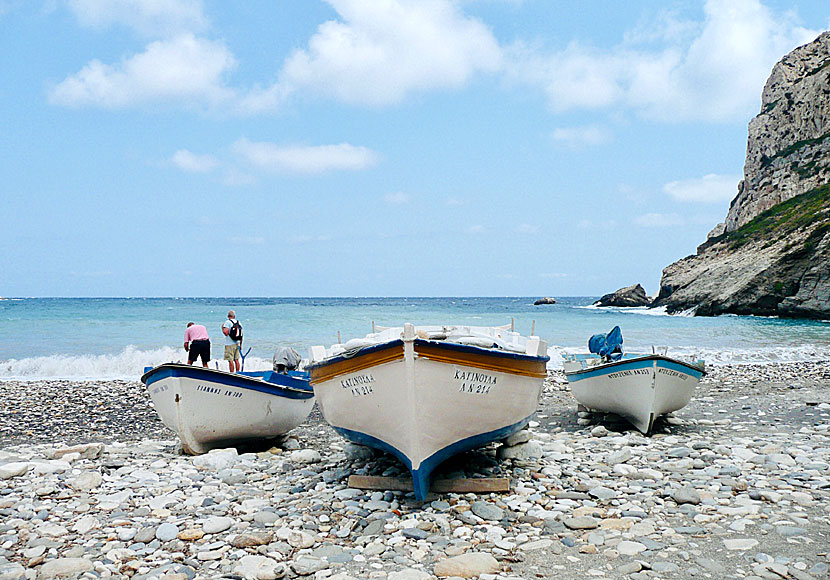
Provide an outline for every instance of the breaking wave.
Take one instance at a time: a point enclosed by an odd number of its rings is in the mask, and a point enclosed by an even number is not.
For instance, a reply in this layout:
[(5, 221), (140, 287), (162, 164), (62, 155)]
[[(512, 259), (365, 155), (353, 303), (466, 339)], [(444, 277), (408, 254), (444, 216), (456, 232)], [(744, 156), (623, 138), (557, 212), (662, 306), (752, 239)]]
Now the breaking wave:
[[(830, 352), (817, 345), (803, 345), (799, 346), (774, 346), (762, 347), (753, 350), (747, 349), (722, 349), (691, 347), (670, 347), (667, 352), (669, 357), (702, 359), (709, 365), (730, 365), (808, 362), (821, 362), (830, 360)], [(585, 353), (585, 347), (573, 347), (551, 346), (547, 352), (550, 359), (547, 365), (548, 370), (562, 370), (563, 355)], [(634, 347), (627, 350), (627, 352), (647, 352), (652, 349), (641, 349)]]
[[(187, 362), (182, 348), (164, 347), (152, 350), (139, 350), (132, 346), (127, 346), (122, 352), (112, 355), (56, 355), (4, 360), (0, 361), (0, 380), (83, 379), (91, 380), (108, 379), (121, 379), (136, 380), (143, 374), (145, 367), (152, 367), (167, 362)], [(266, 370), (271, 368), (272, 364), (271, 360), (248, 356), (245, 360), (245, 370)], [(210, 367), (226, 368), (227, 363), (221, 360), (211, 360)]]

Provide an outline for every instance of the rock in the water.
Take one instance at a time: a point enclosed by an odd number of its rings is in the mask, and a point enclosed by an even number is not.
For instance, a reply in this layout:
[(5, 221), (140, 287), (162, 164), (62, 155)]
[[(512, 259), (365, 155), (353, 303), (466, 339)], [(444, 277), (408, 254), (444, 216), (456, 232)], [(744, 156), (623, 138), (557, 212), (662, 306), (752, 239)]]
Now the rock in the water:
[(539, 305), (556, 304), (557, 302), (554, 298), (550, 297), (545, 297), (540, 299), (539, 299), (534, 302), (534, 305)]
[(593, 304), (596, 306), (607, 307), (609, 306), (618, 307), (637, 307), (648, 306), (651, 302), (644, 289), (639, 283), (628, 287), (622, 288), (610, 294), (606, 294)]

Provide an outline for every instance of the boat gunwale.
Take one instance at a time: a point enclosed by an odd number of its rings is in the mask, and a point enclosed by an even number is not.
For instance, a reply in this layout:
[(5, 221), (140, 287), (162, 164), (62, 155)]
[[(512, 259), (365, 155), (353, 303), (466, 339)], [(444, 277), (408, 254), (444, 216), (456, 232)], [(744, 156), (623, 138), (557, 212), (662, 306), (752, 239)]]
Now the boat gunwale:
[[(535, 378), (546, 378), (547, 374), (546, 364), (551, 358), (547, 355), (539, 356), (474, 346), (434, 340), (414, 339), (414, 346), (415, 352), (418, 357), (445, 363), (472, 367), (515, 375), (529, 376)], [(476, 360), (461, 360), (440, 354), (427, 352), (431, 348), (452, 351), (476, 356)], [(507, 367), (503, 365), (490, 363), (487, 359), (494, 359), (521, 365), (522, 368), (514, 367)], [(530, 367), (535, 363), (542, 366), (540, 370), (534, 370)], [(423, 347), (427, 347), (426, 352)]]
[(227, 386), (246, 389), (291, 399), (308, 399), (314, 397), (314, 392), (307, 379), (303, 379), (292, 375), (282, 375), (272, 371), (256, 371), (272, 374), (296, 383), (307, 383), (307, 387), (288, 385), (283, 385), (266, 380), (262, 377), (236, 373), (231, 373), (217, 369), (213, 369), (177, 363), (163, 363), (145, 372), (139, 380), (149, 388), (151, 384), (169, 377), (180, 377), (206, 381)]
[(647, 354), (642, 356), (617, 360), (571, 371), (563, 371), (567, 378), (574, 376), (583, 375), (597, 371), (647, 361), (664, 361), (679, 365), (702, 375), (695, 378), (700, 378), (707, 374), (704, 368), (696, 364), (687, 362), (660, 354)]
[[(377, 358), (360, 363), (356, 363), (360, 358), (389, 349), (402, 347), (404, 342), (401, 338), (364, 347), (349, 355), (339, 354), (311, 364), (306, 368), (311, 374), (311, 383), (315, 384), (327, 381), (341, 375), (367, 369), (382, 364), (404, 358), (403, 348), (393, 356)], [(546, 355), (540, 356), (449, 342), (416, 338), (413, 342), (417, 354), (426, 358), (432, 358), (419, 351), (419, 347), (425, 346), (462, 353), (478, 355), (484, 358), (506, 359), (517, 362), (546, 364), (551, 358)], [(546, 369), (538, 372), (529, 372), (530, 376), (545, 378), (547, 374)], [(516, 374), (515, 370), (496, 366), (489, 369)], [(448, 359), (443, 361), (455, 364), (465, 364), (466, 361)], [(320, 370), (335, 365), (334, 369), (324, 374)], [(467, 363), (467, 367), (479, 365)], [(346, 368), (336, 368), (341, 366)]]

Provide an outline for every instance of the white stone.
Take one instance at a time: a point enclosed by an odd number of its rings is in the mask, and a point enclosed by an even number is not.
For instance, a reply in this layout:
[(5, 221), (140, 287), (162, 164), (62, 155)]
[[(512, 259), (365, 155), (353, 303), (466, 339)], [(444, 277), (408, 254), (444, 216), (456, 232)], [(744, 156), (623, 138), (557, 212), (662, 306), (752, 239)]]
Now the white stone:
[(12, 462), (0, 465), (0, 479), (5, 480), (20, 476), (28, 472), (32, 465), (30, 462)]
[(90, 561), (84, 558), (58, 558), (60, 559), (51, 560), (44, 563), (40, 570), (40, 578), (47, 578), (68, 577), (92, 571), (94, 566)]
[(285, 570), (283, 565), (275, 560), (264, 556), (254, 555), (245, 555), (239, 561), (234, 568), (234, 573), (241, 576), (246, 580), (275, 580), (285, 575)]
[(97, 471), (87, 471), (82, 473), (71, 482), (70, 486), (75, 489), (81, 491), (86, 491), (94, 489), (100, 486), (103, 481), (102, 475)]
[(470, 578), (478, 576), (482, 574), (498, 572), (499, 568), (498, 562), (492, 555), (482, 552), (471, 552), (443, 560), (436, 563), (434, 567), (434, 574), (439, 577), (453, 577)]
[(724, 542), (726, 549), (731, 550), (747, 550), (753, 548), (759, 544), (758, 540), (752, 539), (725, 539)]
[(212, 517), (206, 520), (202, 525), (202, 530), (207, 534), (216, 534), (227, 530), (232, 526), (234, 522), (230, 517), (218, 516), (216, 517)]
[(319, 452), (314, 449), (308, 448), (306, 449), (297, 450), (292, 452), (289, 457), (292, 462), (304, 464), (315, 463), (321, 461), (321, 456)]
[(541, 458), (544, 453), (541, 444), (532, 440), (527, 442), (510, 447), (504, 445), (498, 448), (498, 456), (502, 459), (511, 459), (528, 460)]
[(394, 572), (390, 572), (386, 579), (390, 580), (429, 580), (432, 576), (425, 571), (413, 568), (409, 568)]
[(639, 542), (624, 540), (617, 544), (615, 548), (620, 554), (624, 555), (633, 556), (638, 554), (646, 550), (648, 548), (645, 545)]
[(194, 466), (217, 471), (229, 468), (236, 464), (239, 460), (236, 448), (229, 448), (227, 449), (215, 449), (210, 451), (206, 454), (194, 457), (192, 461)]

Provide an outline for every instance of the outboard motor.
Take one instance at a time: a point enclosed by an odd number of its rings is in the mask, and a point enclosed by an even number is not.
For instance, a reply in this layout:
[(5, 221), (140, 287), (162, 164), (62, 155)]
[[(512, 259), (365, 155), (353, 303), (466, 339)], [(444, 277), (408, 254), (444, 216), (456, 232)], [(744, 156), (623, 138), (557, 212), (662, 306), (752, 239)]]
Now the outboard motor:
[(297, 369), (300, 364), (302, 359), (295, 349), (289, 346), (284, 347), (279, 347), (276, 351), (273, 357), (273, 370), (277, 372), (284, 373)]
[(598, 334), (591, 336), (588, 342), (589, 352), (600, 355), (605, 360), (619, 360), (623, 354), (622, 346), (623, 340), (619, 326), (615, 326), (608, 334)]

